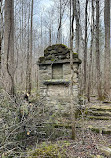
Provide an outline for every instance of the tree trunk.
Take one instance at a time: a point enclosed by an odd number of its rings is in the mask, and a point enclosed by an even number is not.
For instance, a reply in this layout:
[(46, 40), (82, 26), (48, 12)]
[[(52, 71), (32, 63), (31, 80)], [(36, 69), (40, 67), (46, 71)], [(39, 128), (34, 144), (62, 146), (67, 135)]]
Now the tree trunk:
[(2, 44), (1, 35), (1, 31), (0, 34), (0, 77), (1, 75), (1, 42)]
[(59, 13), (60, 11), (59, 16), (59, 23), (57, 35), (57, 43), (60, 43), (61, 45), (62, 41), (62, 27), (61, 29), (62, 25), (62, 4), (61, 0), (59, 0)]
[[(26, 78), (26, 92), (30, 94), (31, 94), (32, 84), (32, 53), (33, 41), (32, 37), (33, 31), (32, 32), (33, 24), (33, 0), (32, 0), (31, 7), (31, 21), (30, 30), (30, 34), (29, 31), (29, 26), (28, 27), (28, 32), (30, 35), (30, 37), (28, 37), (28, 46), (27, 59), (27, 63)], [(29, 18), (30, 16), (30, 10), (29, 12)], [(28, 26), (29, 24), (29, 22), (28, 20)], [(30, 9), (30, 4), (29, 7)]]
[(28, 94), (29, 88), (29, 70), (30, 72), (29, 67), (29, 58), (30, 54), (29, 56), (30, 46), (30, 42), (29, 37), (30, 39), (29, 33), (30, 27), (29, 29), (30, 16), (30, 1), (29, 4), (29, 9), (28, 22), (28, 35), (27, 48), (27, 62), (26, 75), (26, 91)]
[(91, 79), (92, 75), (92, 53), (93, 49), (92, 51), (93, 47), (93, 43), (94, 33), (94, 1), (92, 0), (92, 4), (91, 2), (92, 8), (92, 14), (91, 18), (92, 16), (91, 21), (91, 37), (90, 50), (90, 54), (89, 67), (89, 72), (88, 85), (88, 100), (90, 103), (90, 97), (92, 85), (91, 81), (92, 81)]
[(100, 63), (100, 53), (99, 48), (100, 50), (99, 43), (99, 0), (96, 0), (96, 66), (97, 80), (97, 90), (99, 99), (101, 99), (102, 95), (101, 82), (101, 78)]
[(75, 3), (75, 12), (76, 26), (76, 53), (80, 54), (79, 53), (80, 41), (80, 21), (79, 23), (80, 19), (80, 7), (79, 0), (76, 0)]
[(104, 10), (104, 16), (105, 32), (105, 56), (104, 71), (104, 95), (109, 98), (110, 96), (110, 0), (105, 0), (104, 3), (104, 7), (105, 5)]
[(33, 42), (33, 29), (32, 31), (33, 27), (33, 0), (32, 0), (31, 9), (31, 20), (30, 33), (30, 58), (29, 56), (30, 60), (30, 63), (29, 61), (30, 66), (29, 71), (29, 88), (28, 93), (31, 94), (32, 84), (32, 56)]
[[(70, 55), (70, 60), (71, 74), (71, 78), (70, 89), (70, 93), (71, 107), (71, 115), (72, 129), (72, 139), (75, 140), (76, 134), (75, 119), (75, 107), (73, 106), (75, 106), (74, 102), (73, 89), (73, 80), (74, 76), (73, 61), (73, 46), (74, 32), (74, 14), (75, 10), (74, 9), (75, 5), (74, 4), (74, 0), (71, 1), (71, 0), (70, 1), (70, 26), (71, 24), (70, 29), (70, 49), (71, 47)], [(72, 5), (73, 14), (71, 19), (71, 17), (71, 7)]]
[(86, 87), (87, 73), (87, 17), (88, 13), (87, 12), (88, 4), (88, 0), (86, 0), (85, 13), (85, 34), (84, 47), (84, 92), (86, 95)]
[[(0, 77), (1, 75), (1, 52), (2, 40), (2, 26), (0, 26)], [(2, 25), (2, 0), (0, 2), (0, 22)]]
[(8, 82), (9, 81), (10, 82), (9, 87), (10, 85), (9, 90), (9, 92), (13, 97), (15, 93), (14, 88), (14, 0), (5, 0), (5, 24), (4, 39), (4, 51), (7, 56), (7, 58), (6, 65), (9, 78)]

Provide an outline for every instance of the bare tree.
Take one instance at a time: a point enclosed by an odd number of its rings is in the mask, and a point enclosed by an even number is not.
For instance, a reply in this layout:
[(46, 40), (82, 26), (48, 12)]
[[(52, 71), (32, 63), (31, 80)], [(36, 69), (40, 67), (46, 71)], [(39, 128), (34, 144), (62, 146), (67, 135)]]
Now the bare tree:
[(76, 51), (79, 55), (80, 47), (80, 4), (79, 0), (76, 0), (75, 3), (75, 12), (76, 26)]
[(16, 94), (15, 93), (14, 86), (14, 70), (15, 72), (14, 67), (14, 1), (12, 0), (5, 0), (5, 26), (4, 41), (4, 50), (7, 57), (5, 58), (7, 58), (6, 63), (7, 71), (9, 76), (9, 80), (8, 81), (10, 82), (9, 87), (10, 85), (9, 89), (9, 93), (12, 95)]
[(2, 43), (1, 36), (1, 31), (0, 34), (0, 77), (1, 75), (1, 47)]
[(93, 62), (92, 53), (93, 53), (93, 49), (94, 35), (94, 1), (92, 0), (91, 3), (92, 12), (91, 19), (91, 36), (90, 49), (90, 54), (89, 67), (89, 72), (88, 76), (89, 74), (88, 79), (88, 100), (90, 103), (90, 97), (92, 85), (92, 68), (93, 64), (92, 66)]
[(104, 71), (104, 95), (107, 97), (111, 96), (110, 95), (110, 0), (104, 0), (104, 17), (105, 33), (105, 56)]
[(59, 17), (58, 21), (59, 23), (57, 33), (57, 39), (56, 43), (62, 43), (62, 21), (65, 10), (68, 3), (68, 0), (65, 1), (59, 0)]
[[(70, 0), (70, 49), (71, 47), (70, 56), (70, 60), (71, 74), (71, 78), (70, 89), (70, 93), (71, 107), (71, 115), (72, 129), (72, 139), (75, 140), (76, 134), (76, 132), (75, 127), (76, 129), (75, 124), (76, 124), (75, 121), (75, 109), (74, 105), (75, 107), (74, 101), (74, 99), (73, 96), (74, 98), (73, 93), (73, 86), (74, 82), (73, 81), (74, 75), (73, 60), (73, 46), (74, 32), (74, 19), (75, 5), (75, 0)], [(71, 14), (71, 10), (73, 10), (72, 17)]]
[(100, 15), (99, 13), (100, 9), (99, 4), (99, 0), (96, 0), (96, 66), (97, 80), (97, 87), (98, 97), (101, 98), (102, 96), (101, 82), (101, 78), (100, 63), (100, 51), (99, 36), (99, 29), (100, 19), (99, 21)]
[(88, 0), (86, 0), (85, 7), (85, 33), (84, 46), (84, 93), (86, 93), (86, 87), (87, 73), (87, 20), (88, 16), (87, 18), (88, 14), (87, 10), (88, 6)]
[[(1, 75), (1, 44), (2, 46), (1, 42), (2, 44), (1, 31), (1, 25), (0, 28), (0, 77)], [(2, 20), (2, 1), (0, 0), (0, 23), (3, 23), (1, 22)]]
[[(53, 31), (54, 17), (54, 11), (52, 8), (49, 12), (49, 9), (46, 15), (45, 14), (44, 24), (46, 28), (48, 31), (48, 37), (49, 37), (48, 41), (49, 45), (52, 45), (53, 39), (52, 40), (53, 36)], [(45, 43), (45, 40), (44, 41)]]
[[(30, 38), (29, 36), (30, 40), (28, 38), (28, 47), (27, 62), (27, 69), (26, 84), (26, 91), (30, 94), (31, 94), (32, 84), (32, 55), (33, 41), (33, 37), (32, 39), (33, 35), (33, 30), (32, 32), (33, 26), (33, 0), (32, 0), (31, 5), (31, 17), (30, 32)], [(29, 13), (29, 18), (30, 16), (30, 11)], [(30, 8), (30, 5), (29, 6)]]
[(59, 23), (57, 35), (57, 43), (62, 43), (62, 0), (59, 0), (59, 17), (58, 21)]
[(33, 43), (33, 0), (32, 0), (31, 9), (31, 20), (30, 33), (30, 61), (29, 65), (30, 63), (29, 75), (30, 73), (29, 78), (29, 92), (28, 90), (29, 94), (31, 93), (32, 85), (32, 57)]

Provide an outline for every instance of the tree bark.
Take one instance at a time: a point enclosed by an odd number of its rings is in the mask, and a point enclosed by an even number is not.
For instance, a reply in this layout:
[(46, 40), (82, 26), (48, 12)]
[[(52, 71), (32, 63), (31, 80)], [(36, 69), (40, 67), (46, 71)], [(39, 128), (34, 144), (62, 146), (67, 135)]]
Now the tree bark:
[(28, 93), (31, 94), (32, 84), (32, 56), (33, 42), (33, 0), (32, 0), (31, 9), (31, 20), (30, 33), (30, 60), (29, 65), (30, 63), (29, 76), (29, 88)]
[(110, 0), (104, 0), (104, 17), (105, 33), (105, 56), (104, 71), (104, 94), (108, 99), (110, 96)]
[(101, 99), (102, 95), (101, 82), (101, 78), (100, 63), (100, 51), (99, 48), (100, 50), (99, 41), (99, 24), (100, 24), (99, 20), (100, 22), (99, 18), (100, 14), (99, 16), (99, 9), (100, 11), (99, 6), (99, 0), (96, 0), (96, 66), (97, 80), (97, 90), (99, 99)]
[[(1, 52), (2, 40), (2, 27), (1, 25), (0, 28), (0, 77), (1, 75)], [(0, 22), (2, 26), (2, 1), (2, 0), (0, 2)]]
[(1, 42), (2, 44), (1, 35), (1, 29), (0, 32), (0, 77), (1, 75)]
[(91, 21), (91, 37), (90, 50), (90, 54), (89, 67), (89, 72), (88, 85), (88, 100), (90, 103), (90, 98), (91, 92), (92, 84), (91, 80), (92, 81), (91, 79), (92, 75), (92, 59), (93, 45), (94, 31), (94, 1), (92, 0), (91, 4), (92, 8), (92, 12)]
[(62, 2), (63, 1), (59, 0), (59, 21), (58, 19), (59, 23), (57, 35), (57, 43), (60, 43), (61, 45), (62, 41)]
[[(73, 86), (74, 82), (73, 81), (74, 75), (73, 60), (73, 46), (74, 32), (74, 15), (75, 9), (74, 11), (75, 7), (74, 3), (75, 4), (74, 2), (76, 1), (72, 0), (73, 1), (70, 0), (70, 49), (71, 47), (70, 56), (70, 61), (71, 75), (70, 91), (70, 95), (71, 107), (71, 116), (72, 130), (72, 139), (75, 140), (76, 134), (76, 128), (75, 123), (76, 125), (75, 120), (75, 108), (74, 105), (75, 107), (74, 101), (73, 90)], [(72, 18), (71, 17), (71, 7), (73, 11)]]
[(76, 0), (75, 3), (75, 12), (76, 26), (76, 53), (78, 53), (79, 55), (80, 41), (80, 5), (79, 0)]
[[(32, 55), (33, 41), (33, 37), (32, 39), (33, 35), (33, 29), (32, 31), (33, 27), (33, 0), (32, 0), (31, 7), (31, 17), (30, 30), (30, 34), (29, 32), (30, 36), (29, 38), (31, 39), (28, 39), (28, 45), (27, 60), (27, 64), (26, 79), (26, 92), (30, 94), (31, 94), (32, 84)], [(30, 16), (30, 10), (29, 12), (29, 18)], [(29, 26), (28, 27), (28, 33), (29, 31)], [(29, 25), (29, 21), (28, 20), (28, 25)], [(29, 7), (30, 9), (30, 4)]]
[(85, 33), (84, 46), (84, 92), (86, 95), (86, 87), (87, 73), (87, 17), (88, 13), (87, 12), (88, 4), (88, 0), (86, 0), (85, 13)]
[(15, 72), (14, 67), (14, 0), (5, 0), (5, 25), (4, 40), (4, 51), (7, 57), (6, 66), (9, 78), (8, 82), (9, 81), (10, 82), (9, 87), (10, 85), (9, 89), (9, 92), (13, 97), (15, 93), (14, 86), (14, 70)]
[(27, 47), (27, 62), (26, 75), (26, 91), (28, 94), (29, 88), (29, 58), (30, 54), (29, 56), (30, 47), (30, 43), (29, 36), (30, 38), (29, 33), (30, 27), (29, 29), (30, 17), (30, 1), (29, 3), (29, 9), (28, 22), (28, 34)]

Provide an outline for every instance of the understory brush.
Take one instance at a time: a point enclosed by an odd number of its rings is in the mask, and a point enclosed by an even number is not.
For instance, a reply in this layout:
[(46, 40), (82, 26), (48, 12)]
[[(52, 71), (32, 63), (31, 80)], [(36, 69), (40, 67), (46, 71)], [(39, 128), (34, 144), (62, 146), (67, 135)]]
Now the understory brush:
[[(49, 107), (44, 107), (43, 102), (43, 100), (38, 100), (34, 103), (29, 102), (25, 101), (21, 95), (19, 94), (12, 98), (10, 95), (3, 90), (1, 90), (0, 93), (0, 152), (3, 158), (7, 157), (5, 156), (12, 157), (18, 157), (20, 156), (22, 152), (26, 152), (28, 148), (33, 148), (34, 145), (44, 141), (56, 140), (56, 139), (68, 137), (69, 133), (65, 128), (55, 128), (55, 122), (58, 115), (56, 112), (52, 112)], [(45, 150), (47, 154), (49, 149), (53, 151), (53, 147), (49, 145), (49, 147), (45, 147), (45, 149), (40, 149), (41, 152)]]

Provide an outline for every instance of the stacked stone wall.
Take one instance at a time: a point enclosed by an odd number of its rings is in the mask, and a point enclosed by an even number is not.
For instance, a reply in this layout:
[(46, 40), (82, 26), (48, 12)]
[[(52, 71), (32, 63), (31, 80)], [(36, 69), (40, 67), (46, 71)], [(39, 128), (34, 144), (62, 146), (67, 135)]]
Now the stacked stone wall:
[[(39, 87), (40, 97), (43, 98), (44, 98), (44, 104), (52, 109), (59, 109), (59, 107), (62, 107), (64, 112), (64, 110), (68, 110), (70, 107), (70, 84), (71, 74), (70, 63), (69, 54), (70, 50), (67, 49), (69, 48), (62, 47), (61, 49), (57, 44), (57, 48), (54, 44), (51, 51), (51, 47), (47, 48), (45, 51), (45, 55), (42, 59), (42, 61), (40, 58), (39, 65)], [(80, 62), (80, 61), (77, 56), (74, 59), (74, 75), (73, 79), (74, 83), (73, 86), (74, 102), (78, 103), (78, 91), (79, 87), (78, 80), (78, 70)], [(54, 75), (53, 74), (53, 66), (54, 68)], [(55, 75), (55, 74), (57, 74), (57, 79)], [(57, 65), (57, 70), (55, 69), (56, 67)], [(60, 72), (60, 76), (59, 78), (59, 74)], [(56, 52), (59, 51), (58, 53)], [(50, 56), (50, 61), (49, 59)], [(55, 64), (54, 66), (52, 65)], [(63, 66), (58, 66), (61, 65)], [(59, 46), (61, 47), (61, 45)], [(65, 48), (65, 52), (64, 50)], [(52, 59), (53, 57), (53, 61)], [(54, 77), (53, 79), (53, 75)], [(63, 70), (60, 70), (61, 69)]]

